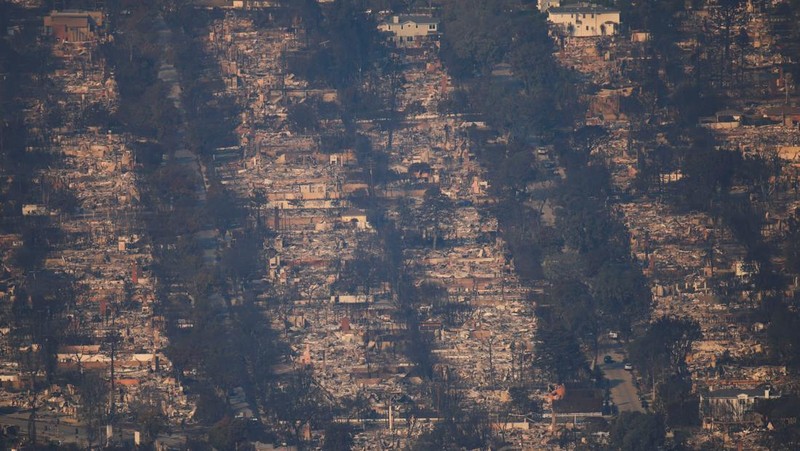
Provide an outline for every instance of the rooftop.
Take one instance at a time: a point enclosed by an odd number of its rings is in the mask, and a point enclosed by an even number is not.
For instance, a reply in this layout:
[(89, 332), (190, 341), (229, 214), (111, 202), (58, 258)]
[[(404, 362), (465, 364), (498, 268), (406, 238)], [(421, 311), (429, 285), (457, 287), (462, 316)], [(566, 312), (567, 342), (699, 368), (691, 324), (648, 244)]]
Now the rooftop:
[(438, 24), (439, 20), (435, 18), (430, 16), (420, 15), (396, 15), (388, 18), (384, 23), (403, 23), (412, 22), (418, 24)]
[(737, 398), (741, 395), (745, 395), (749, 398), (754, 398), (758, 397), (763, 398), (770, 397), (780, 397), (780, 393), (764, 388), (747, 389), (735, 388), (727, 388), (710, 392), (707, 397), (714, 399), (724, 399)]
[(586, 3), (575, 3), (577, 4), (565, 5), (557, 7), (553, 7), (548, 10), (550, 14), (563, 14), (586, 13), (620, 13), (618, 9), (609, 8), (601, 5)]

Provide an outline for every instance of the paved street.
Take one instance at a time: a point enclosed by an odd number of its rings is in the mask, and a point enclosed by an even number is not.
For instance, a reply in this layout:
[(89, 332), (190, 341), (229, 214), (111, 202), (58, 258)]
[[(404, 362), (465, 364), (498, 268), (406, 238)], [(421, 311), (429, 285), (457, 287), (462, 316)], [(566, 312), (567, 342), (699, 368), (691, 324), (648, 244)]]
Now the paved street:
[[(42, 443), (47, 443), (51, 441), (59, 441), (63, 443), (74, 443), (84, 446), (88, 443), (85, 430), (82, 426), (61, 420), (57, 421), (55, 417), (48, 415), (42, 411), (37, 418), (37, 442)], [(8, 414), (0, 416), (0, 423), (3, 427), (12, 425), (18, 427), (20, 437), (26, 437), (28, 432), (28, 420), (29, 414), (26, 410), (20, 412)]]
[[(639, 399), (637, 390), (634, 384), (632, 372), (624, 370), (624, 364), (622, 363), (625, 357), (622, 345), (614, 340), (610, 342), (601, 342), (598, 358), (598, 362), (605, 375), (609, 382), (612, 400), (618, 408), (619, 412), (632, 411), (645, 412)], [(608, 364), (603, 363), (603, 356), (610, 355), (614, 361)]]
[[(42, 444), (53, 442), (60, 442), (64, 444), (73, 443), (83, 446), (88, 445), (87, 431), (83, 425), (77, 424), (73, 420), (67, 421), (60, 419), (48, 412), (40, 412), (36, 419), (37, 431), (37, 443)], [(18, 426), (20, 437), (27, 437), (29, 411), (21, 411), (0, 416), (0, 426)], [(115, 443), (132, 442), (134, 438), (133, 427), (117, 426), (114, 429), (114, 439)], [(95, 445), (101, 440), (105, 443), (106, 433), (105, 426), (101, 426), (95, 435)]]

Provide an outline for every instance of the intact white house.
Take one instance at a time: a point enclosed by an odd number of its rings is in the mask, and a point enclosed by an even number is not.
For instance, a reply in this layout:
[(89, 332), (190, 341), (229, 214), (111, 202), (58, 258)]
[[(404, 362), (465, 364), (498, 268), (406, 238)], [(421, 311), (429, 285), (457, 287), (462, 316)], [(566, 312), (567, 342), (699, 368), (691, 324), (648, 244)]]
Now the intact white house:
[(394, 15), (378, 25), (380, 31), (390, 34), (390, 38), (395, 44), (405, 46), (414, 44), (432, 37), (438, 35), (439, 29), (439, 20), (429, 16), (419, 15)]
[(561, 28), (566, 35), (576, 37), (587, 37), (608, 36), (617, 34), (620, 22), (620, 11), (602, 6), (588, 3), (579, 3), (570, 5), (548, 7), (548, 20), (557, 27)]

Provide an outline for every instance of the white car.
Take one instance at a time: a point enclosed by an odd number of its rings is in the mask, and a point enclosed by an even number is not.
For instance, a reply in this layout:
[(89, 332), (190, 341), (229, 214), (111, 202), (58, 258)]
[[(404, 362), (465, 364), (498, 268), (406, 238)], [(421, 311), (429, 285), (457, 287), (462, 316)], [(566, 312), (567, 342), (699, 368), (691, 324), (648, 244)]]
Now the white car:
[(624, 368), (627, 371), (631, 371), (633, 368), (632, 364), (628, 363), (625, 363)]

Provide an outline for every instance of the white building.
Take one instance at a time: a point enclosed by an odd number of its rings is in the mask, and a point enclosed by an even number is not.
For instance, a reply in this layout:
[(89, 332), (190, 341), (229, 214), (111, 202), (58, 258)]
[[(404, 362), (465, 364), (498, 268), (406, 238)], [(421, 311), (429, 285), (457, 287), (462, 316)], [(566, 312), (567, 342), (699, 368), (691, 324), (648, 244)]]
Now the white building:
[(560, 0), (538, 0), (537, 4), (539, 11), (543, 12), (543, 13), (548, 11), (551, 8), (560, 6), (561, 2)]
[(576, 37), (592, 37), (613, 35), (617, 34), (620, 22), (620, 11), (602, 6), (585, 3), (579, 3), (571, 5), (552, 7), (548, 10), (548, 20), (555, 26), (561, 28), (566, 35)]
[(724, 389), (713, 391), (707, 394), (701, 394), (700, 402), (700, 406), (703, 423), (705, 427), (717, 422), (728, 423), (738, 423), (745, 420), (745, 414), (753, 409), (757, 401), (780, 398), (781, 394), (773, 391), (768, 388), (748, 389)]
[(380, 31), (389, 33), (392, 41), (398, 45), (412, 45), (418, 42), (437, 35), (439, 30), (439, 20), (429, 16), (417, 15), (393, 15), (386, 21), (380, 23), (378, 27)]

